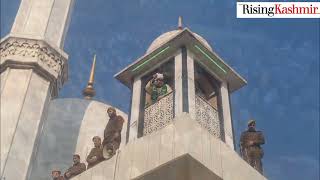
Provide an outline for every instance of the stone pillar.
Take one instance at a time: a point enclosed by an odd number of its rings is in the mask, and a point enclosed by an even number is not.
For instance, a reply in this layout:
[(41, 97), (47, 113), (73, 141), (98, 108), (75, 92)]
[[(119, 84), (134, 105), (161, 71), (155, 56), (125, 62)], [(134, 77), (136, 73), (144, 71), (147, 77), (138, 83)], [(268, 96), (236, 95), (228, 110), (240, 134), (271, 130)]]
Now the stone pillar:
[(174, 101), (175, 113), (174, 112), (175, 116), (182, 114), (183, 110), (183, 100), (182, 83), (182, 54), (181, 49), (175, 57), (175, 66), (174, 70), (175, 76), (175, 84), (174, 82), (175, 88), (175, 97)]
[(129, 134), (129, 141), (131, 141), (137, 138), (138, 134), (138, 127), (139, 117), (139, 113), (144, 113), (140, 111), (141, 96), (145, 96), (141, 94), (142, 89), (141, 85), (142, 86), (141, 78), (140, 77), (136, 77), (134, 81), (132, 91), (132, 96), (131, 111), (130, 115)]
[(67, 62), (68, 56), (62, 49), (73, 0), (22, 0), (14, 23), (11, 31), (9, 35), (1, 40), (0, 47), (1, 61), (0, 59), (1, 91), (1, 172), (1, 178), (13, 180), (23, 180), (28, 179), (28, 174), (32, 167), (33, 158), (36, 153), (38, 138), (41, 132), (43, 120), (45, 118), (47, 109), (50, 99), (57, 96), (60, 89), (66, 80), (68, 71)]
[(189, 50), (187, 52), (187, 66), (188, 88), (188, 95), (189, 109), (189, 113), (191, 117), (191, 118), (195, 120), (196, 111), (195, 102), (195, 87), (194, 70), (194, 60), (193, 56)]
[(221, 99), (223, 115), (223, 119), (225, 139), (225, 143), (231, 147), (233, 150), (234, 148), (233, 134), (232, 127), (231, 111), (230, 108), (229, 93), (227, 84), (224, 81), (221, 85), (220, 91), (221, 95)]

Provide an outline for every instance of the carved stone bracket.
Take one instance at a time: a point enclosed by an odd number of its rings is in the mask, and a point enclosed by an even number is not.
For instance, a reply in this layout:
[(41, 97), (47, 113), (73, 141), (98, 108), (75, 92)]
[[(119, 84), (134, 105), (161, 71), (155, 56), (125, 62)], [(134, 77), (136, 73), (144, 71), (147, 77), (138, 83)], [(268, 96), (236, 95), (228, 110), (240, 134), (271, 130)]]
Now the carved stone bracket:
[(12, 68), (27, 69), (32, 69), (39, 74), (50, 81), (53, 88), (52, 95), (54, 97), (58, 95), (59, 90), (67, 79), (68, 75), (68, 55), (58, 48), (53, 46), (46, 42), (42, 40), (33, 39), (17, 37), (8, 37), (1, 41), (0, 46), (0, 56), (1, 58), (0, 63), (1, 67), (0, 69), (0, 73), (4, 71), (8, 67)]

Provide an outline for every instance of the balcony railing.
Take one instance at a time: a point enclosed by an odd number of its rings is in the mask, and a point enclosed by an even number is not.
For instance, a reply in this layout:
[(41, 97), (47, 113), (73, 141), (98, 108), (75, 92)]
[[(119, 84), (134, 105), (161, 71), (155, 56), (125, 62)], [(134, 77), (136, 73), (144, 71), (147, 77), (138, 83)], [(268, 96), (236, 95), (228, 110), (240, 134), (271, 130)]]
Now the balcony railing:
[(144, 117), (144, 122), (143, 135), (146, 135), (159, 130), (167, 125), (172, 122), (173, 118), (173, 91), (165, 96), (155, 103), (145, 108)]
[(217, 110), (212, 106), (204, 99), (201, 97), (197, 95), (195, 100), (196, 104), (196, 120), (203, 128), (208, 130), (209, 133), (216, 137), (220, 139), (221, 137), (221, 132), (220, 128), (222, 125), (221, 126), (221, 122), (219, 119), (219, 114)]

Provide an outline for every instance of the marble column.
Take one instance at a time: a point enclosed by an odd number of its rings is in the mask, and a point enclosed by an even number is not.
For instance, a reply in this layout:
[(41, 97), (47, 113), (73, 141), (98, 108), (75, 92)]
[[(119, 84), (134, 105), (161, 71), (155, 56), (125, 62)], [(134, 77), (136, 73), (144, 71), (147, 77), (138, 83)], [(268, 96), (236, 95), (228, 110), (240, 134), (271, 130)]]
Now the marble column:
[(175, 96), (174, 102), (175, 112), (175, 116), (178, 116), (182, 114), (183, 110), (183, 103), (182, 80), (182, 51), (180, 48), (179, 51), (175, 57), (174, 62), (175, 60), (175, 66), (174, 70), (175, 78), (175, 84), (174, 82), (175, 88)]
[(195, 100), (195, 86), (194, 69), (194, 57), (192, 53), (188, 49), (187, 54), (187, 67), (188, 89), (188, 95), (189, 113), (191, 117), (191, 118), (195, 120), (196, 113)]
[(58, 95), (59, 90), (67, 79), (68, 69), (67, 63), (68, 55), (62, 50), (73, 3), (73, 0), (22, 0), (10, 34), (0, 41), (0, 46), (1, 62), (0, 60), (1, 91), (1, 178), (13, 180), (23, 180), (28, 179), (28, 175), (32, 167), (33, 158), (36, 154), (38, 139), (41, 133), (43, 120), (45, 118), (50, 100)]
[(141, 102), (141, 96), (144, 96), (141, 94), (142, 88), (142, 84), (141, 79), (140, 77), (136, 77), (134, 80), (133, 84), (132, 93), (131, 112), (130, 114), (129, 133), (129, 141), (131, 141), (137, 138), (138, 134), (138, 127), (139, 117), (140, 113), (144, 113), (141, 111), (140, 112)]
[(226, 83), (224, 82), (223, 82), (220, 89), (221, 96), (221, 100), (223, 112), (223, 119), (225, 139), (225, 143), (233, 149), (234, 149), (233, 133), (232, 128), (232, 123), (230, 106), (229, 95), (228, 87)]

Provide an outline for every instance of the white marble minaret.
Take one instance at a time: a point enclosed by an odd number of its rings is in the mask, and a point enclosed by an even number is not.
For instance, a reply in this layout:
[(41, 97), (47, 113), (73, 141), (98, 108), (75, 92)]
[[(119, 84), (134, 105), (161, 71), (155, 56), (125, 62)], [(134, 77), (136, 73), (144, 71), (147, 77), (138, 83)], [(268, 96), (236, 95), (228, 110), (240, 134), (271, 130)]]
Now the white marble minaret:
[(42, 124), (46, 114), (49, 101), (58, 95), (59, 90), (66, 80), (68, 72), (67, 60), (68, 56), (63, 50), (63, 46), (73, 4), (73, 0), (22, 0), (15, 20), (9, 35), (1, 40), (0, 48), (1, 54), (1, 117), (1, 178), (8, 180), (26, 180), (32, 168), (31, 163), (37, 152), (37, 148), (38, 136), (42, 129)]

